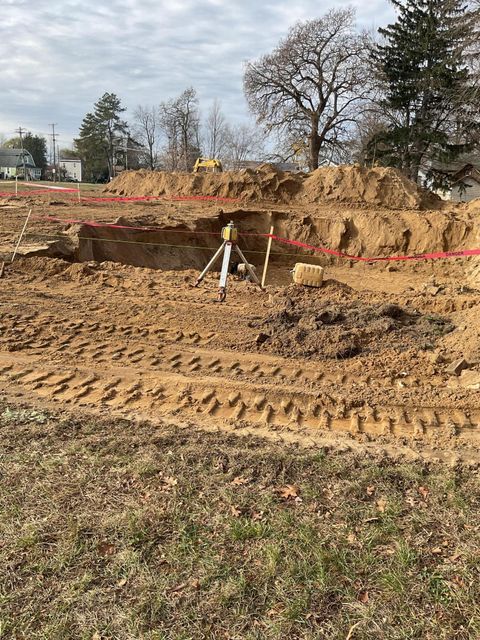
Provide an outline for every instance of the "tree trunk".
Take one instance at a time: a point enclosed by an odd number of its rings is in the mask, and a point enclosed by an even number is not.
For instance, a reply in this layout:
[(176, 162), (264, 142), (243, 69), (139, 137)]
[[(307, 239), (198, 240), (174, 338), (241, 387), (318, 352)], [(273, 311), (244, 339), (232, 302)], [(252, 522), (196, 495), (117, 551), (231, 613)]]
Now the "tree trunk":
[(410, 180), (411, 180), (416, 183), (418, 183), (418, 181), (420, 166), (418, 162), (414, 161), (410, 167), (409, 176)]
[(318, 134), (318, 122), (314, 121), (312, 123), (312, 129), (309, 138), (309, 170), (312, 171), (316, 170), (318, 168), (318, 164), (319, 154), (321, 146), (321, 139)]

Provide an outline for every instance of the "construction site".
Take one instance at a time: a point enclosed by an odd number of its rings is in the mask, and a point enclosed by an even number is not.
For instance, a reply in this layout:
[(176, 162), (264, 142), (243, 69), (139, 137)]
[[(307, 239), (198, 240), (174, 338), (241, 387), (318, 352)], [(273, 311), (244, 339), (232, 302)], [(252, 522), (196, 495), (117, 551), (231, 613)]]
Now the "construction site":
[[(453, 205), (420, 190), (393, 169), (323, 168), (307, 177), (280, 172), (267, 165), (254, 172), (190, 175), (124, 173), (101, 193), (78, 201), (76, 193), (53, 192), (2, 198), (2, 241), (5, 260), (30, 208), (33, 212), (14, 262), (7, 266), (3, 281), (1, 377), (5, 390), (59, 405), (90, 407), (94, 411), (140, 416), (188, 418), (219, 428), (281, 433), (287, 438), (368, 446), (403, 447), (412, 455), (477, 459), (480, 415), (480, 340), (477, 328), (479, 260), (476, 256), (397, 260), (393, 258), (477, 249), (479, 204)], [(230, 275), (226, 303), (215, 305), (220, 259), (200, 287), (194, 288), (196, 278), (221, 243), (221, 229), (232, 220), (239, 233), (238, 244), (261, 274), (270, 227), (280, 240), (273, 243), (265, 289)], [(291, 271), (296, 263), (320, 264), (326, 269), (322, 287), (294, 285)], [(348, 258), (302, 248), (302, 244), (345, 254)]]
[[(277, 459), (303, 451), (341, 456), (372, 474), (388, 460), (397, 465), (444, 466), (459, 473), (477, 469), (480, 462), (480, 338), (478, 328), (480, 301), (480, 201), (453, 204), (419, 188), (395, 169), (348, 166), (319, 169), (309, 174), (290, 174), (264, 164), (259, 169), (236, 172), (188, 174), (140, 171), (123, 173), (108, 185), (54, 190), (38, 185), (0, 185), (0, 250), (5, 269), (0, 284), (0, 385), (8, 410), (2, 415), (6, 440), (13, 449), (21, 444), (24, 422), (39, 420), (34, 433), (67, 447), (68, 436), (44, 425), (74, 424), (80, 415), (109, 425), (105, 443), (121, 428), (115, 447), (161, 428), (168, 430), (168, 450), (194, 436), (198, 448), (190, 463), (194, 466), (236, 438), (235, 472), (229, 482), (246, 492), (252, 482), (246, 469), (266, 446)], [(271, 248), (264, 287), (229, 272), (225, 300), (218, 303), (220, 257), (197, 287), (197, 278), (222, 243), (222, 229), (232, 222), (238, 233), (238, 246), (262, 279), (268, 244)], [(296, 621), (270, 603), (267, 619), (276, 620), (278, 635), (237, 629), (230, 635), (203, 631), (188, 637), (262, 638), (266, 637), (345, 638), (357, 618), (336, 619), (338, 635), (294, 635)], [(120, 620), (110, 620), (110, 633), (95, 634), (86, 617), (72, 626), (43, 637), (168, 638), (188, 636), (174, 635), (122, 634)], [(297, 263), (323, 266), (323, 281), (316, 287), (293, 282), (292, 271)], [(367, 623), (347, 638), (433, 637), (435, 625), (422, 627), (419, 635), (385, 634)], [(304, 500), (295, 480), (284, 476), (281, 500), (289, 506)], [(370, 478), (367, 493), (374, 500), (372, 522), (383, 520), (388, 512)], [(463, 619), (450, 621), (442, 638), (473, 638)], [(366, 608), (374, 593), (355, 581), (353, 601)], [(199, 583), (184, 582), (170, 594), (180, 608), (183, 591), (199, 592)], [(229, 517), (260, 521), (234, 503)], [(115, 543), (101, 541), (105, 563), (114, 553)], [(436, 559), (449, 547), (428, 538)], [(162, 491), (174, 490), (170, 476), (162, 476)], [(99, 502), (91, 514), (111, 508)], [(78, 629), (89, 627), (91, 635), (77, 636)], [(117, 590), (130, 578), (116, 577)], [(313, 473), (319, 458), (301, 473)], [(84, 427), (70, 426), (78, 436)], [(42, 456), (40, 443), (31, 450)], [(89, 444), (103, 440), (92, 435)]]

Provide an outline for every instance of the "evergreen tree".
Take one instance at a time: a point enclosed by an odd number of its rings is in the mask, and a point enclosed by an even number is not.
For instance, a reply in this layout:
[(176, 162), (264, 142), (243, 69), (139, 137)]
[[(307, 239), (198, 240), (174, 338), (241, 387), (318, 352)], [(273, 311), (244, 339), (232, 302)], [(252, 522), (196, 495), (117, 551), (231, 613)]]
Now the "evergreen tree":
[(75, 145), (84, 163), (85, 174), (89, 179), (96, 180), (106, 177), (110, 178), (114, 175), (115, 157), (116, 146), (120, 146), (121, 137), (127, 134), (127, 123), (121, 119), (121, 114), (126, 110), (121, 105), (120, 99), (114, 93), (106, 93), (94, 104), (94, 111), (85, 115), (80, 130), (80, 135), (75, 141)]
[(468, 147), (476, 119), (471, 110), (475, 94), (472, 77), (468, 65), (468, 51), (475, 34), (477, 13), (469, 9), (462, 0), (391, 0), (399, 12), (396, 22), (378, 31), (384, 36), (384, 42), (377, 47), (375, 57), (384, 83), (385, 93), (383, 104), (390, 116), (392, 124), (387, 131), (378, 135), (369, 145), (375, 150), (379, 162), (400, 167), (412, 179), (416, 181), (421, 167), (435, 158), (452, 159)]

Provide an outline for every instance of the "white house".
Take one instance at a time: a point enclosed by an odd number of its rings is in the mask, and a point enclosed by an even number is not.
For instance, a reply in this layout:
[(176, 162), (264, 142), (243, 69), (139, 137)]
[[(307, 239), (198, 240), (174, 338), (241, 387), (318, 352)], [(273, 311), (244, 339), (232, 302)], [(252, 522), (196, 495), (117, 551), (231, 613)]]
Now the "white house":
[(73, 158), (74, 159), (60, 158), (59, 162), (60, 174), (66, 176), (64, 177), (68, 179), (77, 182), (82, 182), (82, 164), (81, 160)]
[[(478, 152), (470, 154), (462, 154), (456, 160), (449, 163), (444, 163), (434, 162), (432, 167), (449, 178), (451, 189), (435, 191), (443, 200), (450, 200), (458, 202), (467, 202), (480, 197), (480, 155)], [(421, 178), (425, 179), (425, 174), (422, 174)]]
[(36, 167), (34, 160), (30, 152), (26, 150), (10, 148), (0, 148), (0, 179), (12, 179), (16, 177), (37, 180), (41, 179), (41, 168)]
[(475, 199), (480, 198), (480, 170), (469, 164), (456, 173), (454, 177), (455, 182), (452, 184), (451, 199), (455, 201), (459, 201), (468, 202)]

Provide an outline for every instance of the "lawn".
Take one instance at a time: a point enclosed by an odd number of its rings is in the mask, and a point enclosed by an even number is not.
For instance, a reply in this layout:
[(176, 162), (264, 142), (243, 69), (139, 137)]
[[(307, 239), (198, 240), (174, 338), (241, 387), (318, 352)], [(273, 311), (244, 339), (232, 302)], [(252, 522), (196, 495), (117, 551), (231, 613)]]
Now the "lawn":
[(463, 639), (480, 637), (479, 482), (477, 470), (394, 462), (379, 454), (376, 458), (321, 450), (308, 450), (235, 434), (201, 432), (192, 425), (178, 427), (121, 419), (102, 420), (85, 415), (49, 414), (29, 407), (19, 408), (0, 403), (0, 637), (32, 640), (169, 639), (343, 639)]

